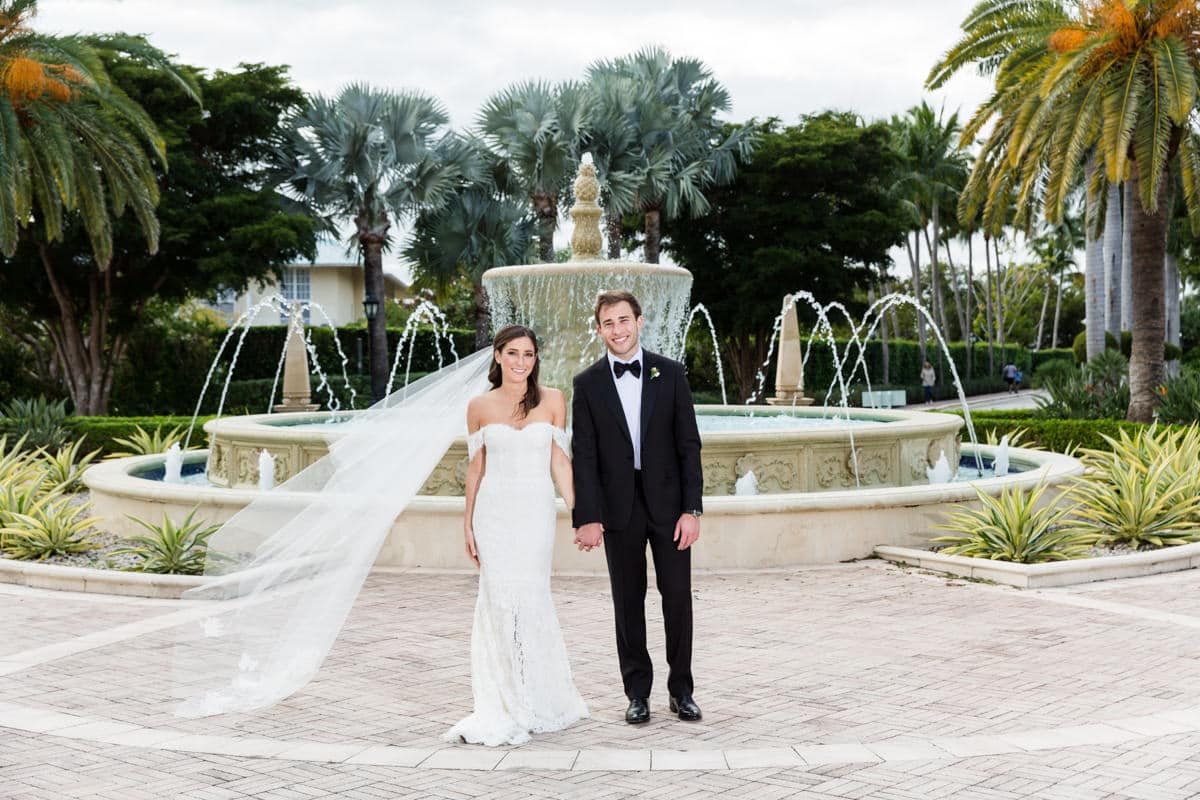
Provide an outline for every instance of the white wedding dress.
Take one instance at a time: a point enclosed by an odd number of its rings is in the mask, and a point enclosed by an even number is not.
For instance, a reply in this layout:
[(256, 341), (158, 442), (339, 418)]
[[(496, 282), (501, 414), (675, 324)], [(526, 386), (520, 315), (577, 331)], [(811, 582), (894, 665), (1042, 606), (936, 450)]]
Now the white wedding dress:
[(518, 428), (498, 423), (486, 425), (468, 438), (470, 457), (485, 447), (487, 464), (475, 501), (473, 527), (480, 564), (479, 583), (471, 640), (471, 677), (475, 711), (447, 732), (446, 739), (494, 746), (527, 742), (531, 733), (560, 730), (588, 715), (588, 710), (575, 685), (551, 595), (550, 578), (556, 518), (554, 486), (549, 468), (553, 446), (568, 452), (566, 433), (548, 422), (534, 422)]

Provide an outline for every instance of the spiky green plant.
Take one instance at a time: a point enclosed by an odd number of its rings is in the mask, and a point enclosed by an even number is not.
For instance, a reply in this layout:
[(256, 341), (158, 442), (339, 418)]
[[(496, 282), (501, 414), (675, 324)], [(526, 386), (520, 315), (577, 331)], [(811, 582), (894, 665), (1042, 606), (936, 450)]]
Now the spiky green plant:
[(45, 450), (41, 451), (38, 465), (49, 479), (66, 492), (72, 492), (81, 488), (80, 478), (88, 466), (100, 453), (99, 449), (80, 455), (85, 440), (81, 438), (71, 444), (60, 448), (52, 454)]
[(144, 455), (163, 454), (174, 444), (182, 444), (186, 432), (183, 426), (176, 426), (164, 431), (161, 425), (157, 427), (150, 433), (137, 424), (133, 433), (128, 437), (114, 437), (113, 444), (123, 446), (124, 450), (112, 452), (105, 456), (105, 460)]
[(1200, 497), (1196, 491), (1196, 481), (1190, 470), (1181, 472), (1177, 463), (1168, 458), (1156, 458), (1148, 465), (1133, 459), (1136, 454), (1111, 453), (1106, 460), (1091, 459), (1088, 472), (1073, 485), (1068, 494), (1078, 505), (1068, 529), (1104, 544), (1124, 544), (1134, 548), (1172, 546), (1200, 540)]
[(193, 508), (179, 524), (175, 524), (165, 512), (161, 524), (155, 525), (129, 515), (131, 520), (146, 529), (150, 534), (127, 537), (138, 546), (125, 547), (115, 550), (111, 554), (130, 554), (142, 558), (142, 562), (131, 570), (150, 573), (195, 575), (203, 574), (206, 558), (221, 560), (218, 554), (207, 554), (208, 538), (222, 527), (218, 524), (209, 524), (202, 520), (193, 520), (197, 509)]
[[(1020, 427), (1007, 432), (1009, 446), (1018, 448), (1034, 450), (1045, 450), (1039, 444), (1028, 438), (1029, 433), (1027, 428)], [(984, 430), (984, 442), (990, 446), (998, 446), (1003, 435), (995, 427)]]
[(52, 556), (84, 552), (94, 549), (98, 546), (90, 540), (89, 530), (99, 521), (99, 517), (82, 517), (90, 508), (90, 503), (72, 503), (71, 498), (57, 495), (47, 495), (37, 501), (28, 513), (7, 513), (9, 521), (0, 531), (0, 536), (5, 536), (5, 550), (14, 558), (25, 560), (44, 560)]
[(980, 509), (957, 504), (942, 524), (934, 525), (935, 529), (950, 531), (952, 535), (937, 537), (931, 541), (948, 545), (942, 552), (949, 554), (1022, 563), (1034, 563), (1065, 560), (1085, 556), (1091, 542), (1082, 535), (1063, 526), (1071, 507), (1058, 503), (1040, 504), (1047, 487), (1040, 483), (1030, 491), (1010, 486), (994, 497), (976, 488)]
[[(20, 479), (6, 480), (0, 471), (0, 527), (5, 527), (16, 521), (18, 515), (32, 515), (38, 508), (39, 503), (46, 502), (60, 495), (61, 491), (56, 487), (49, 485), (45, 475), (34, 470)], [(6, 550), (10, 536), (0, 530), (0, 551)]]

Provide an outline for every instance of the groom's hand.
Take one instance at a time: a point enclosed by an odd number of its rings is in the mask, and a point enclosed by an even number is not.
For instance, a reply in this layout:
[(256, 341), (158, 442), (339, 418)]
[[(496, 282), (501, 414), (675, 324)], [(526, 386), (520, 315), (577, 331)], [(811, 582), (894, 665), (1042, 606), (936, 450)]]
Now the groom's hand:
[(580, 551), (590, 551), (599, 545), (601, 541), (603, 533), (603, 528), (600, 522), (585, 524), (576, 530), (575, 541)]
[(700, 536), (700, 522), (698, 517), (689, 513), (685, 513), (680, 516), (675, 527), (674, 536), (674, 541), (678, 542), (678, 551), (687, 550)]

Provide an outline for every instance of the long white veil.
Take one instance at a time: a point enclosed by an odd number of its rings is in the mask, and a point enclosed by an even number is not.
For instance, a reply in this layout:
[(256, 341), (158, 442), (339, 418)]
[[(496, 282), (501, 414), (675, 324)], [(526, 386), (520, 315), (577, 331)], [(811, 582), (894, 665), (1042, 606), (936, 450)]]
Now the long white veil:
[(465, 432), (465, 411), (470, 398), (485, 390), (492, 349), (486, 348), (398, 391), (341, 427), (345, 434), (331, 443), (328, 455), (271, 491), (265, 492), (230, 519), (209, 541), (205, 572), (212, 579), (182, 595), (186, 601), (202, 601), (193, 621), (178, 627), (173, 651), (173, 695), (183, 699), (175, 714), (195, 717), (267, 707), (289, 696), (311, 680), (330, 650), (394, 520), (418, 492), (455, 438)]

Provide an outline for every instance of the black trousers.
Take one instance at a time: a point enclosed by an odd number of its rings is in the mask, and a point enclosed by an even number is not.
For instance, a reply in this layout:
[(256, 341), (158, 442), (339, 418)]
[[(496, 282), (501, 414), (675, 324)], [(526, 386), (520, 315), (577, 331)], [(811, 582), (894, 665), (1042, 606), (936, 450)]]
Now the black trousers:
[(628, 698), (648, 698), (652, 687), (653, 669), (646, 642), (645, 601), (647, 586), (646, 546), (649, 542), (657, 578), (657, 587), (661, 597), (666, 641), (666, 655), (669, 666), (668, 689), (672, 696), (690, 695), (693, 691), (691, 664), (693, 629), (692, 623), (690, 549), (679, 552), (677, 542), (673, 541), (674, 521), (667, 527), (656, 526), (648, 517), (640, 476), (636, 482), (635, 499), (628, 526), (622, 531), (604, 530), (604, 544), (614, 606), (617, 649), (625, 693)]

